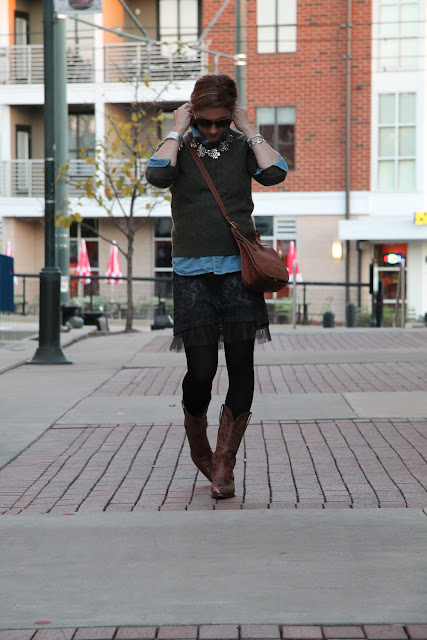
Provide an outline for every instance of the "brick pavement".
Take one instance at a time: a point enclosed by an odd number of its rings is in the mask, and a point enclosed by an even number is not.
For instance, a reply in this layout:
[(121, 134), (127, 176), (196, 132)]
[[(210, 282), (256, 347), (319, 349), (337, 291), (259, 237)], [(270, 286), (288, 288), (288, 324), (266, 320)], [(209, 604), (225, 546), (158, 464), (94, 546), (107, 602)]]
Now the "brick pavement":
[[(293, 508), (427, 507), (427, 420), (357, 420), (277, 421), (250, 423), (239, 453), (236, 469), (236, 497), (225, 502), (211, 500), (208, 481), (194, 470), (181, 422), (176, 424), (120, 424), (56, 425), (0, 472), (0, 513), (6, 514), (90, 511), (180, 510), (260, 508)], [(362, 391), (418, 390), (427, 388), (427, 363), (416, 362), (256, 366), (256, 392), (281, 394)], [(427, 348), (427, 331), (378, 331), (368, 332), (274, 333), (272, 342), (258, 346), (266, 351), (293, 350), (363, 350), (417, 348)], [(91, 395), (97, 396), (180, 395), (184, 367), (121, 369)], [(171, 336), (158, 335), (142, 348), (141, 352), (159, 353), (168, 349)], [(214, 393), (224, 394), (227, 383), (226, 367), (220, 367), (214, 383)], [(208, 430), (213, 444), (216, 436), (216, 425)]]
[[(427, 507), (427, 420), (359, 420), (275, 421), (249, 424), (236, 464), (236, 496), (226, 501), (217, 501), (210, 498), (210, 485), (192, 464), (181, 424), (61, 425), (51, 429), (0, 472), (0, 510), (2, 514), (53, 513), (93, 511), (173, 510), (263, 508), (285, 509), (296, 508)], [(212, 425), (210, 432), (213, 441), (216, 428)]]
[[(389, 330), (375, 329), (371, 331), (351, 332), (345, 331), (341, 332), (337, 329), (330, 331), (322, 329), (315, 330), (307, 327), (307, 332), (301, 331), (296, 332), (290, 331), (276, 332), (272, 329), (272, 342), (257, 345), (257, 350), (270, 351), (335, 351), (346, 350), (357, 351), (385, 349), (396, 349), (427, 348), (427, 334), (423, 329), (410, 331), (397, 329)], [(171, 340), (170, 336), (158, 335), (142, 348), (140, 353), (153, 353), (168, 352)]]
[[(397, 352), (395, 362), (323, 364), (265, 365), (255, 367), (255, 394), (274, 393), (284, 395), (294, 393), (339, 393), (350, 392), (427, 390), (427, 362), (400, 362)], [(268, 352), (287, 352), (344, 351), (373, 352), (384, 349), (406, 349), (427, 348), (427, 332), (414, 330), (411, 334), (404, 330), (378, 331), (358, 333), (324, 333), (320, 331), (309, 333), (273, 333), (271, 342), (257, 346), (257, 350)], [(167, 366), (162, 368), (151, 367), (123, 369), (114, 376), (93, 395), (101, 396), (105, 394), (127, 396), (150, 395), (180, 395), (182, 379), (185, 373), (185, 366)], [(139, 353), (160, 353), (169, 351), (170, 336), (158, 336), (141, 349)], [(228, 384), (226, 366), (219, 366), (213, 387), (213, 394), (225, 395)]]
[[(396, 362), (391, 363), (314, 364), (294, 365), (264, 365), (255, 367), (255, 394), (275, 394), (286, 395), (294, 393), (339, 393), (350, 392), (427, 390), (427, 362)], [(152, 367), (125, 369), (121, 370), (95, 392), (94, 396), (103, 396), (107, 394), (111, 396), (181, 395), (182, 380), (186, 371), (185, 367)], [(224, 396), (227, 392), (228, 382), (226, 366), (219, 366), (213, 385), (213, 394)]]
[(287, 625), (220, 625), (140, 627), (105, 627), (49, 629), (45, 628), (37, 630), (0, 630), (0, 640), (163, 640), (351, 640), (427, 640), (427, 624), (409, 625), (392, 624), (388, 625), (293, 626)]
[[(69, 514), (80, 512), (155, 510), (354, 508), (424, 508), (427, 516), (427, 420), (355, 420), (263, 421), (249, 425), (239, 454), (236, 470), (236, 497), (224, 502), (211, 500), (209, 483), (197, 473), (192, 463), (181, 423), (55, 425), (0, 472), (0, 513), (5, 515), (38, 513)], [(339, 626), (224, 625), (50, 629), (48, 621), (38, 621), (39, 629), (0, 631), (0, 640), (116, 640), (127, 638), (165, 640), (246, 640), (255, 639), (336, 640), (352, 638), (356, 640), (427, 640), (427, 625), (353, 625)], [(260, 366), (256, 370), (256, 393), (275, 393), (279, 394), (358, 391), (418, 390), (427, 388), (427, 368), (423, 362), (398, 362), (392, 363)], [(273, 342), (257, 347), (266, 351), (371, 350), (390, 348), (427, 348), (427, 332), (396, 332), (288, 334), (273, 334)], [(183, 367), (154, 369), (122, 369), (93, 395), (180, 395)], [(169, 350), (170, 337), (157, 336), (140, 351), (155, 353)], [(220, 367), (213, 392), (224, 394), (226, 383), (226, 368)], [(213, 442), (217, 426), (211, 425), (209, 432)]]

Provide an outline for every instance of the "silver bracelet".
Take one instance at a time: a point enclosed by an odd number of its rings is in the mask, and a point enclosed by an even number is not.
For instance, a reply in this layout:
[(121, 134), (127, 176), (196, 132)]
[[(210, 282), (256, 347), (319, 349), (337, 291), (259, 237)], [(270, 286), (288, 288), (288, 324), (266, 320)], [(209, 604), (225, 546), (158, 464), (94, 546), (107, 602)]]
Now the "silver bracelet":
[(259, 133), (247, 139), (247, 142), (250, 148), (251, 148), (256, 144), (266, 142), (265, 138), (262, 136), (263, 135)]
[(164, 140), (171, 139), (177, 140), (180, 146), (183, 140), (183, 136), (177, 132), (175, 131), (171, 131), (165, 138)]

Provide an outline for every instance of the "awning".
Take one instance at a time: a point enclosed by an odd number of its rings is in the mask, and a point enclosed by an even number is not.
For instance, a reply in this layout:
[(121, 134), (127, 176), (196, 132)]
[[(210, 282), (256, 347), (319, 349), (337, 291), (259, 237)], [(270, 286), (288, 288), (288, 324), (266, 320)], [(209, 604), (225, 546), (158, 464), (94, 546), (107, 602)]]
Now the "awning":
[(399, 241), (403, 242), (412, 240), (427, 241), (427, 225), (416, 225), (413, 220), (407, 219), (386, 219), (382, 218), (372, 219), (366, 220), (343, 220), (339, 221), (338, 230), (340, 240), (366, 240), (386, 242), (391, 241), (395, 242)]

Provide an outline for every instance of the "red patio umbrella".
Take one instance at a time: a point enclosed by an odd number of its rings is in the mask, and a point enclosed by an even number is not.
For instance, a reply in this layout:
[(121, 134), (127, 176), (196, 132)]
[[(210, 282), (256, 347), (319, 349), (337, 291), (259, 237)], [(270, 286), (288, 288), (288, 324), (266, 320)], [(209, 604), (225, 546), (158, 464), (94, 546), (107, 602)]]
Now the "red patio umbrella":
[(107, 267), (106, 274), (107, 278), (108, 276), (107, 284), (118, 284), (122, 281), (116, 278), (122, 278), (122, 273), (120, 265), (119, 253), (117, 245), (114, 240), (111, 246)]
[(289, 250), (287, 258), (287, 267), (289, 274), (289, 283), (293, 283), (293, 263), (296, 259), (296, 282), (303, 282), (302, 276), (300, 272), (297, 258), (296, 253), (296, 249), (294, 241), (290, 241)]
[(86, 244), (85, 240), (81, 240), (81, 242), (76, 272), (77, 276), (88, 276), (80, 281), (84, 284), (89, 284), (92, 273), (90, 266)]
[[(10, 241), (7, 241), (6, 246), (5, 255), (9, 257), (13, 258), (12, 246)], [(17, 285), (18, 283), (18, 279), (14, 274), (14, 285)]]

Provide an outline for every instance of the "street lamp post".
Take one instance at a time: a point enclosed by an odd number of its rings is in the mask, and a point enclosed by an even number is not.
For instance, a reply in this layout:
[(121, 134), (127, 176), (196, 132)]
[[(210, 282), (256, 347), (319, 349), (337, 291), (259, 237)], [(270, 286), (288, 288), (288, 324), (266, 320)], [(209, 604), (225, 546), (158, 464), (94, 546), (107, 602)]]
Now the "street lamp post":
[(61, 272), (56, 265), (55, 254), (55, 130), (54, 67), (55, 62), (54, 39), (54, 17), (53, 0), (43, 0), (44, 36), (44, 95), (45, 99), (44, 112), (45, 170), (45, 265), (40, 274), (39, 346), (30, 362), (34, 364), (71, 364), (65, 356), (60, 345), (61, 308), (60, 307), (60, 280)]
[[(66, 51), (66, 23), (65, 19), (54, 16), (54, 45), (55, 57), (54, 72), (55, 94), (55, 150), (56, 172), (58, 176), (58, 170), (66, 165), (68, 154), (68, 116), (67, 93), (67, 74)], [(70, 302), (69, 271), (70, 249), (70, 231), (66, 225), (55, 226), (56, 263), (61, 272), (61, 279), (60, 296), (61, 304), (68, 306)], [(64, 173), (56, 182), (55, 195), (55, 208), (62, 216), (66, 217), (68, 213), (68, 186)]]

